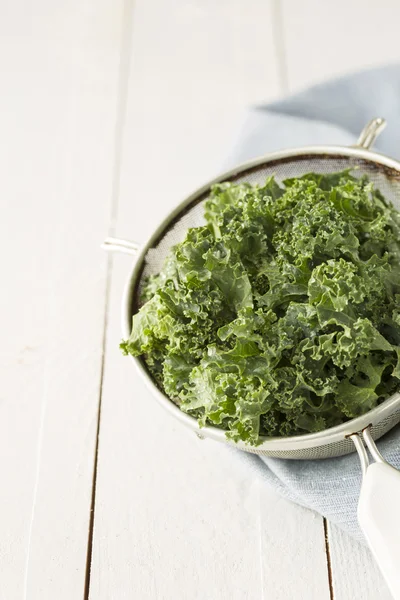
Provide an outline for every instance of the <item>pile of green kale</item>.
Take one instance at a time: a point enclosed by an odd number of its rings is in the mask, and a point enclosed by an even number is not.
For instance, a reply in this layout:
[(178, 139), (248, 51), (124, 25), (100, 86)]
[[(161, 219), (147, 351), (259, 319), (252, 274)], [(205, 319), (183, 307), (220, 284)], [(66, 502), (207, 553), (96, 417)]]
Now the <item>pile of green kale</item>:
[(356, 178), (346, 171), (329, 175), (310, 174), (284, 181), (281, 187), (270, 177), (263, 186), (223, 183), (214, 186), (205, 206), (206, 226), (189, 230), (184, 241), (173, 248), (161, 272), (147, 281), (141, 310), (133, 318), (132, 335), (120, 345), (124, 353), (143, 356), (158, 386), (186, 412), (196, 417), (202, 425), (211, 424), (224, 429), (230, 439), (256, 445), (262, 436), (285, 436), (326, 429), (370, 410), (400, 388), (400, 215), (366, 178)]

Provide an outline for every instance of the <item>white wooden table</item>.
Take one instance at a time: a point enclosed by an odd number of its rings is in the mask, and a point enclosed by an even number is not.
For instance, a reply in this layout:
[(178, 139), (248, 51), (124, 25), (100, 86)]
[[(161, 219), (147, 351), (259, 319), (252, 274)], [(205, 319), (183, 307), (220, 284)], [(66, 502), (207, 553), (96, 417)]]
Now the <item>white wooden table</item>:
[(286, 502), (239, 468), (231, 454), (215, 443), (200, 441), (161, 411), (118, 349), (121, 293), (130, 264), (130, 257), (107, 258), (98, 247), (108, 233), (143, 241), (159, 219), (200, 182), (216, 172), (229, 147), (237, 116), (247, 105), (267, 101), (325, 77), (400, 58), (398, 35), (400, 4), (395, 0), (367, 4), (362, 0), (104, 0), (35, 1), (0, 0), (1, 186), (0, 403), (0, 600), (125, 600), (271, 600), (339, 600), (388, 598), (387, 590), (368, 552), (314, 513)]

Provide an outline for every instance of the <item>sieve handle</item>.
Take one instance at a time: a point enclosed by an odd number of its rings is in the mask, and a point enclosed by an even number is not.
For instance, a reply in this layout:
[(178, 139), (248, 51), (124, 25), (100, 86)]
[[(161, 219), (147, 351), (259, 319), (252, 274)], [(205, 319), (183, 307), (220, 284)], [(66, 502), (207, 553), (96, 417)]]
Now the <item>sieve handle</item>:
[(139, 249), (139, 245), (134, 242), (117, 238), (111, 237), (107, 237), (104, 241), (101, 246), (104, 250), (112, 252), (118, 252), (127, 254), (132, 255), (136, 255)]
[[(360, 456), (363, 470), (363, 479), (358, 507), (358, 520), (370, 548), (386, 581), (394, 599), (400, 599), (400, 495), (400, 472), (386, 462), (376, 447), (368, 427), (362, 433), (363, 439), (357, 434), (351, 436)], [(375, 462), (370, 464), (364, 444), (364, 440)]]
[(363, 129), (357, 141), (356, 146), (367, 150), (371, 148), (377, 137), (384, 129), (386, 127), (386, 123), (385, 119), (381, 118), (375, 118), (370, 120)]

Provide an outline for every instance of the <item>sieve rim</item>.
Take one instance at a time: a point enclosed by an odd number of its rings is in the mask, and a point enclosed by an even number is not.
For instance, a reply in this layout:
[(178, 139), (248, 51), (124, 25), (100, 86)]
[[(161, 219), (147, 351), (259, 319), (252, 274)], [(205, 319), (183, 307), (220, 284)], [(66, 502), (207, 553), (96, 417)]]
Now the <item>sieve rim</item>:
[[(166, 229), (192, 204), (200, 202), (202, 196), (207, 196), (211, 186), (261, 166), (286, 160), (303, 159), (325, 156), (329, 158), (354, 158), (373, 163), (394, 171), (400, 180), (400, 162), (384, 154), (355, 146), (351, 147), (334, 145), (320, 145), (294, 148), (267, 154), (242, 163), (210, 180), (190, 194), (162, 219), (136, 257), (126, 281), (122, 301), (122, 334), (124, 338), (129, 337), (131, 330), (133, 298), (137, 282), (140, 278), (148, 250), (154, 247), (162, 237)], [(400, 405), (400, 391), (391, 396), (381, 404), (365, 414), (333, 427), (314, 433), (283, 437), (272, 437), (260, 436), (261, 443), (255, 448), (243, 442), (232, 442), (227, 439), (225, 430), (209, 425), (200, 428), (196, 419), (180, 410), (174, 402), (158, 388), (152, 379), (142, 358), (130, 356), (146, 385), (161, 406), (200, 437), (209, 438), (231, 444), (237, 449), (260, 452), (294, 451), (315, 448), (338, 442), (370, 425), (375, 425), (393, 413)]]

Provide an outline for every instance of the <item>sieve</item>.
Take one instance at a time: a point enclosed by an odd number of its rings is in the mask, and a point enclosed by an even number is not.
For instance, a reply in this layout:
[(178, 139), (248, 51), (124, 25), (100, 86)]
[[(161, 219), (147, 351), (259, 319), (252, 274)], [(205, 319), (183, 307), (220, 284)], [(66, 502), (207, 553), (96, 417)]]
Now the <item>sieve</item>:
[[(375, 441), (400, 422), (400, 393), (396, 393), (368, 413), (337, 426), (316, 433), (284, 437), (260, 437), (260, 446), (252, 447), (243, 442), (236, 443), (226, 439), (224, 431), (214, 426), (199, 427), (196, 419), (184, 413), (163, 393), (152, 379), (143, 359), (131, 357), (157, 401), (185, 425), (195, 432), (200, 439), (209, 438), (232, 445), (244, 451), (260, 455), (289, 459), (320, 459), (344, 455), (357, 450), (361, 464), (363, 476), (358, 513), (360, 525), (395, 598), (400, 598), (400, 503), (400, 473), (387, 463), (377, 449)], [(159, 272), (171, 247), (184, 239), (187, 229), (204, 225), (203, 206), (214, 184), (225, 181), (237, 183), (263, 184), (268, 176), (274, 175), (279, 184), (286, 178), (299, 177), (311, 171), (326, 174), (352, 168), (355, 177), (366, 175), (392, 204), (400, 211), (400, 162), (371, 150), (373, 143), (386, 124), (383, 118), (375, 118), (366, 125), (355, 146), (309, 146), (277, 152), (249, 161), (223, 173), (194, 192), (175, 208), (161, 223), (143, 246), (121, 239), (107, 238), (103, 245), (104, 249), (127, 253), (136, 257), (125, 287), (122, 303), (122, 329), (124, 338), (130, 337), (132, 316), (140, 307), (140, 296), (144, 281), (148, 276)]]

